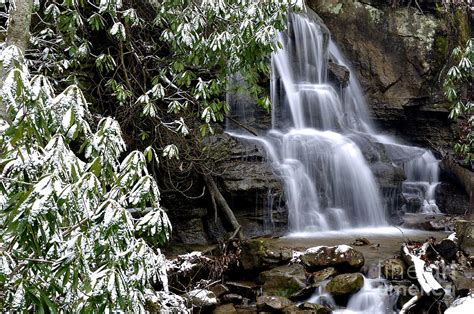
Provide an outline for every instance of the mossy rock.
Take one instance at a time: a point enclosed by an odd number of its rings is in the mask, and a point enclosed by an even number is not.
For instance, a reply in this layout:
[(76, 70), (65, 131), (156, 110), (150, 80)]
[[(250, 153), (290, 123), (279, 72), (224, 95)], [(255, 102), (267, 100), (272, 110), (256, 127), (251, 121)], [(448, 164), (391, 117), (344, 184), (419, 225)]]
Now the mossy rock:
[(291, 265), (277, 267), (259, 274), (259, 281), (263, 283), (263, 293), (266, 295), (271, 295), (289, 297), (297, 293), (306, 286), (305, 282), (306, 280), (305, 271), (303, 266), (298, 264)]
[(362, 274), (358, 273), (351, 273), (339, 275), (330, 280), (326, 286), (326, 290), (330, 293), (335, 296), (339, 296), (353, 294), (359, 291), (363, 287), (364, 283), (364, 278)]
[(403, 279), (404, 275), (406, 272), (406, 266), (403, 260), (399, 258), (389, 258), (384, 261), (382, 267), (382, 272), (384, 276), (388, 279)]

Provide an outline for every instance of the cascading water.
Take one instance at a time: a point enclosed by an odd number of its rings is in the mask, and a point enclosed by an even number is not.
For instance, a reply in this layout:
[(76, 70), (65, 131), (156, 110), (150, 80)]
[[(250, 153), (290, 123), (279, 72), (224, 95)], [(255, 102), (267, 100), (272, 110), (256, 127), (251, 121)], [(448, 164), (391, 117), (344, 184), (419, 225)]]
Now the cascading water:
[(326, 292), (326, 287), (327, 281), (320, 283), (314, 294), (306, 302), (323, 305), (331, 308), (333, 313), (342, 314), (362, 314), (367, 313), (376, 314), (391, 313), (398, 298), (398, 297), (386, 284), (386, 280), (382, 279), (369, 279), (364, 277), (364, 284), (361, 290), (351, 296), (347, 303), (347, 307), (339, 310), (333, 297), (330, 293)]
[(435, 201), (435, 192), (436, 188), (439, 183), (439, 162), (431, 152), (426, 152), (420, 157), (405, 163), (404, 167), (407, 175), (407, 179), (403, 184), (403, 191), (406, 198), (412, 197), (416, 197), (423, 201), (422, 211), (426, 213), (440, 213)]
[[(375, 141), (379, 141), (369, 120), (366, 104), (357, 80), (351, 75), (349, 86), (337, 92), (327, 79), (327, 71), (329, 58), (335, 63), (350, 68), (337, 48), (330, 38), (329, 32), (316, 16), (311, 16), (307, 14), (290, 14), (288, 18), (288, 31), (278, 34), (278, 40), (284, 47), (273, 54), (271, 60), (272, 66), (271, 96), (273, 105), (272, 112), (272, 130), (265, 136), (250, 136), (232, 130), (227, 133), (241, 139), (251, 141), (264, 147), (270, 161), (284, 181), (286, 199), (289, 210), (289, 229), (294, 232), (309, 232), (349, 228), (387, 225), (386, 217), (376, 181), (362, 153), (354, 139), (361, 136), (369, 137)], [(406, 164), (408, 178), (418, 181), (426, 181), (417, 177), (420, 164), (414, 161)], [(233, 114), (248, 119), (247, 115), (233, 110)], [(425, 150), (417, 149), (417, 157)], [(426, 182), (435, 182), (434, 177)]]
[[(385, 225), (386, 221), (376, 182), (359, 148), (345, 133), (355, 126), (347, 123), (346, 116), (359, 117), (358, 104), (354, 102), (342, 102), (338, 94), (326, 80), (328, 56), (331, 52), (328, 48), (330, 39), (329, 34), (322, 26), (301, 15), (289, 14), (289, 32), (279, 34), (279, 40), (285, 47), (272, 55), (272, 82), (271, 95), (273, 103), (273, 129), (268, 136), (258, 138), (233, 133), (238, 137), (259, 142), (264, 145), (270, 159), (283, 178), (289, 211), (289, 228), (293, 231), (310, 231), (331, 230), (352, 227)], [(351, 93), (350, 88), (345, 93)], [(349, 99), (355, 99), (349, 95)]]

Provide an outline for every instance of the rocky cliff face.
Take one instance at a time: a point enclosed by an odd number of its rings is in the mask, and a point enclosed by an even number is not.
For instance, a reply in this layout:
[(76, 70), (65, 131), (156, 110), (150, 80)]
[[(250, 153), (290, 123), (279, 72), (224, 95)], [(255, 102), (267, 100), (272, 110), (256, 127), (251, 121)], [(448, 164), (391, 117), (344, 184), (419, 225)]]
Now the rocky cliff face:
[(467, 26), (467, 16), (455, 14), (448, 18), (439, 10), (435, 9), (434, 2), (420, 1), (423, 11), (413, 5), (408, 7), (403, 3), (372, 0), (308, 0), (306, 4), (320, 15), (331, 32), (333, 38), (351, 62), (366, 95), (374, 119), (381, 128), (414, 144), (428, 147), (433, 144), (447, 149), (451, 148), (455, 130), (448, 118), (448, 104), (444, 103), (441, 91), (440, 77), (451, 49), (469, 35), (461, 34)]
[[(404, 140), (408, 143), (431, 148), (441, 157), (440, 151), (451, 151), (456, 138), (457, 127), (448, 117), (450, 105), (445, 102), (442, 93), (442, 79), (450, 60), (450, 51), (456, 46), (467, 41), (470, 36), (469, 16), (461, 11), (448, 14), (436, 6), (436, 1), (424, 0), (410, 6), (402, 1), (358, 0), (307, 0), (307, 4), (323, 19), (335, 41), (350, 61), (366, 96), (373, 119), (380, 129)], [(473, 203), (466, 194), (473, 193), (462, 187), (461, 180), (442, 168), (442, 179), (447, 182), (437, 192), (441, 202), (440, 207), (451, 213), (467, 212)], [(458, 195), (455, 203), (447, 200), (447, 195)]]

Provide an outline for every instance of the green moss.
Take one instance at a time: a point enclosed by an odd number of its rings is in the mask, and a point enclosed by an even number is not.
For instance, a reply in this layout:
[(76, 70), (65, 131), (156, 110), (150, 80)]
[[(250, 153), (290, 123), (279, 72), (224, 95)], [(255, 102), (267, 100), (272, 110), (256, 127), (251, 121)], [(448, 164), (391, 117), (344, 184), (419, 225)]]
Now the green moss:
[(463, 9), (459, 8), (454, 13), (454, 17), (457, 31), (458, 39), (458, 44), (464, 46), (469, 39), (470, 37), (470, 30), (469, 25), (468, 16), (467, 12)]
[(434, 56), (437, 63), (441, 63), (445, 62), (448, 51), (449, 46), (448, 43), (448, 38), (444, 35), (440, 35), (440, 34), (435, 36), (434, 41)]
[(295, 294), (299, 292), (301, 288), (297, 286), (293, 286), (291, 287), (275, 290), (273, 291), (272, 295), (277, 296), (285, 297), (288, 298)]

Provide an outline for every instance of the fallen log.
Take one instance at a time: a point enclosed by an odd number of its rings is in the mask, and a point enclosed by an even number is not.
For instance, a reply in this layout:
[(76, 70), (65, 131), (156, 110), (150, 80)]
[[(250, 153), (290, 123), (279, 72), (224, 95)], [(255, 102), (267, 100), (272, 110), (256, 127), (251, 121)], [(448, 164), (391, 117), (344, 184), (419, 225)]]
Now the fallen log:
[(437, 297), (441, 297), (444, 295), (445, 291), (438, 281), (434, 278), (431, 266), (426, 264), (420, 257), (410, 252), (410, 250), (405, 243), (402, 247), (402, 256), (405, 261), (409, 266), (413, 266), (415, 269), (416, 278), (420, 286), (424, 293), (430, 296)]

